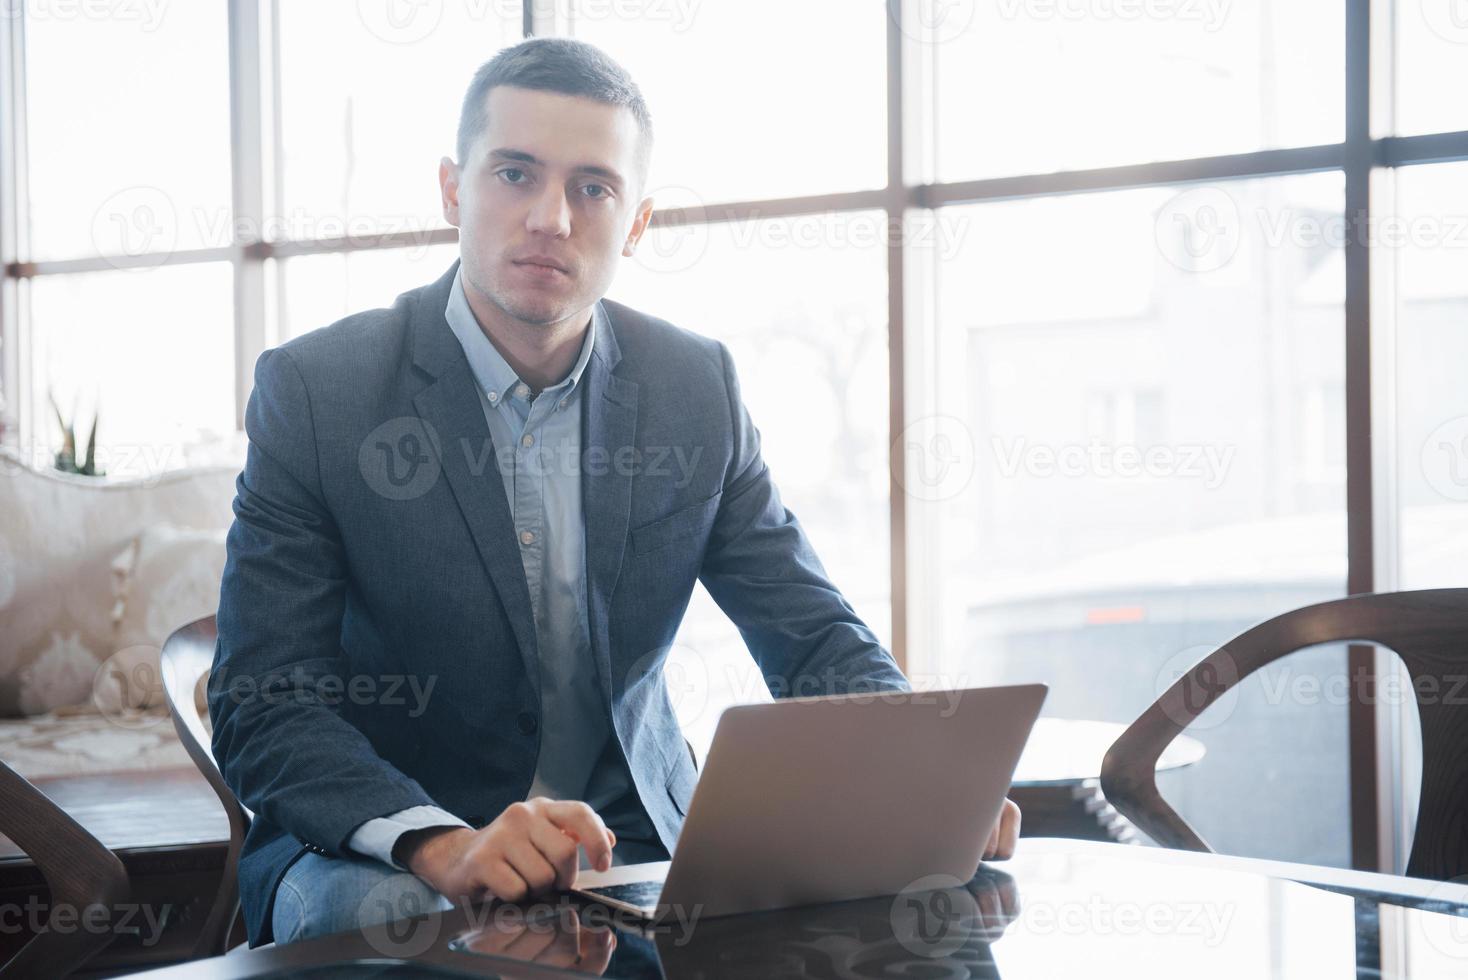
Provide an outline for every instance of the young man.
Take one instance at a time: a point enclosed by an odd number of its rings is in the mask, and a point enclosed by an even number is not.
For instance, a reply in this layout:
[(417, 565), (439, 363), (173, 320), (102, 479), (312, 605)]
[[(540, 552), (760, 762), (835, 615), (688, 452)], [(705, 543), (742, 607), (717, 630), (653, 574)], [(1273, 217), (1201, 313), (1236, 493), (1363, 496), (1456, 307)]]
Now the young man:
[[(245, 419), (251, 447), (238, 487), (218, 616), (219, 639), (209, 693), (214, 753), (229, 784), (255, 816), (239, 866), (250, 943), (287, 942), (487, 894), (515, 901), (571, 884), (579, 867), (668, 858), (697, 776), (661, 677), (665, 656), (698, 579), (741, 630), (753, 658), (776, 696), (907, 688), (907, 679), (827, 577), (795, 517), (780, 503), (725, 346), (602, 298), (622, 257), (633, 255), (654, 210), (644, 193), (652, 142), (649, 112), (628, 74), (593, 46), (566, 39), (533, 39), (502, 51), (477, 72), (464, 99), (455, 155), (438, 167), (445, 218), (460, 229), (460, 260), (436, 282), (263, 354)], [(988, 849), (1003, 857), (1013, 850), (1018, 814), (1011, 804)]]

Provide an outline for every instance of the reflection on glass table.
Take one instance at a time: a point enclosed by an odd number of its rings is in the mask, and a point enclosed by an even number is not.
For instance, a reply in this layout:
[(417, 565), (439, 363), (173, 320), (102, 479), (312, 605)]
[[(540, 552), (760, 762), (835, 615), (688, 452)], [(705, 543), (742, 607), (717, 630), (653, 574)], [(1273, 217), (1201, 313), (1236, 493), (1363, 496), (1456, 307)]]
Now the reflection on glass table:
[[(1082, 842), (1033, 840), (1004, 868), (983, 867), (971, 881), (919, 879), (898, 895), (773, 912), (700, 920), (693, 909), (660, 925), (635, 929), (595, 906), (507, 926), (494, 920), (451, 943), (452, 948), (526, 954), (528, 962), (567, 966), (564, 952), (586, 946), (586, 935), (611, 924), (618, 933), (609, 959), (588, 956), (578, 972), (617, 977), (682, 978), (729, 977), (1015, 977), (1110, 976), (1133, 978), (1273, 978), (1458, 977), (1468, 972), (1468, 886), (1274, 862)], [(523, 937), (531, 928), (543, 931), (532, 943)]]
[(1468, 975), (1468, 885), (1254, 859), (1071, 840), (1027, 839), (1013, 860), (980, 868), (970, 881), (919, 875), (897, 895), (739, 916), (704, 918), (698, 906), (677, 908), (654, 926), (567, 893), (520, 906), (489, 902), (275, 947), (247, 950), (147, 973), (162, 980), (294, 976), (491, 976), (526, 979), (572, 975), (658, 980), (791, 977), (1120, 978), (1143, 980), (1398, 978), (1447, 978)]

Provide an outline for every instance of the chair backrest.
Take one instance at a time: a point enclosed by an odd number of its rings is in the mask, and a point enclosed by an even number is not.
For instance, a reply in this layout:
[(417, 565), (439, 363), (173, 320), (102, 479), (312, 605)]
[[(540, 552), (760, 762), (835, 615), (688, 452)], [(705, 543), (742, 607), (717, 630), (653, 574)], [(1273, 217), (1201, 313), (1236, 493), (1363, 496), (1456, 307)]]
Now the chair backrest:
[[(34, 861), (44, 877), (51, 893), (48, 925), (0, 967), (0, 976), (29, 977), (64, 977), (80, 967), (114, 938), (110, 926), (119, 924), (132, 897), (128, 876), (120, 860), (77, 822), (12, 768), (0, 761), (0, 830)], [(75, 929), (77, 921), (95, 922), (99, 917), (92, 908), (106, 909), (109, 929)], [(61, 914), (69, 916), (69, 927), (49, 921)]]
[(225, 866), (217, 894), (194, 951), (196, 956), (213, 956), (225, 953), (239, 911), (238, 862), (245, 835), (253, 815), (242, 805), (224, 780), (212, 753), (210, 736), (197, 706), (196, 692), (211, 670), (217, 637), (216, 617), (208, 616), (183, 626), (171, 634), (164, 643), (161, 655), (161, 670), (163, 685), (176, 731), (188, 754), (215, 792), (224, 808), (230, 822), (230, 840)]
[(1181, 677), (1118, 738), (1104, 758), (1101, 780), (1103, 792), (1113, 806), (1163, 846), (1206, 852), (1210, 848), (1189, 824), (1163, 800), (1156, 787), (1155, 764), (1162, 751), (1209, 706), (1250, 674), (1282, 657), (1311, 646), (1336, 643), (1374, 643), (1391, 649), (1402, 659), (1417, 697), (1422, 739), (1422, 782), (1415, 837), (1406, 874), (1443, 881), (1468, 872), (1468, 757), (1468, 589), (1441, 589), (1351, 596), (1291, 611), (1251, 628), (1200, 661)]

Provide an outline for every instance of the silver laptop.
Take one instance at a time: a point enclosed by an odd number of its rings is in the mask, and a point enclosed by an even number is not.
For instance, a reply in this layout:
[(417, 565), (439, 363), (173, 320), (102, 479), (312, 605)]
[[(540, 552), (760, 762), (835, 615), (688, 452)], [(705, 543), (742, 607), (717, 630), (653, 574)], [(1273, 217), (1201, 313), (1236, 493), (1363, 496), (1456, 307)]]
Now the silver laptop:
[(975, 873), (1048, 688), (1044, 684), (945, 691), (874, 693), (791, 699), (724, 710), (671, 861), (578, 872), (576, 892), (655, 922), (673, 913), (715, 916), (895, 894), (923, 878), (941, 874), (967, 882)]

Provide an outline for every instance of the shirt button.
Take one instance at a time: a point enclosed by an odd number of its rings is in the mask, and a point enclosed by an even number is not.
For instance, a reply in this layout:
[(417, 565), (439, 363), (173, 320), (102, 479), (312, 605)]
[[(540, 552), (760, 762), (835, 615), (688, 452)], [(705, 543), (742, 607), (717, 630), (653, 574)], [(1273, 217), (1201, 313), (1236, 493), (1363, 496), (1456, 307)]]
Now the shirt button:
[(522, 446), (529, 448), (533, 446), (534, 440), (533, 436), (529, 434), (524, 434), (521, 441)]
[(567, 400), (562, 400), (558, 405), (558, 410), (564, 410), (567, 406)]
[(528, 394), (528, 387), (522, 383), (516, 387), (515, 394), (524, 399)]
[(516, 719), (518, 730), (525, 735), (532, 735), (536, 732), (538, 725), (536, 716), (530, 712), (521, 712)]
[(496, 391), (489, 391), (487, 394), (488, 399), (492, 404), (497, 402), (500, 394)]
[(520, 540), (523, 545), (530, 545), (534, 540), (534, 533), (528, 530), (520, 532)]

